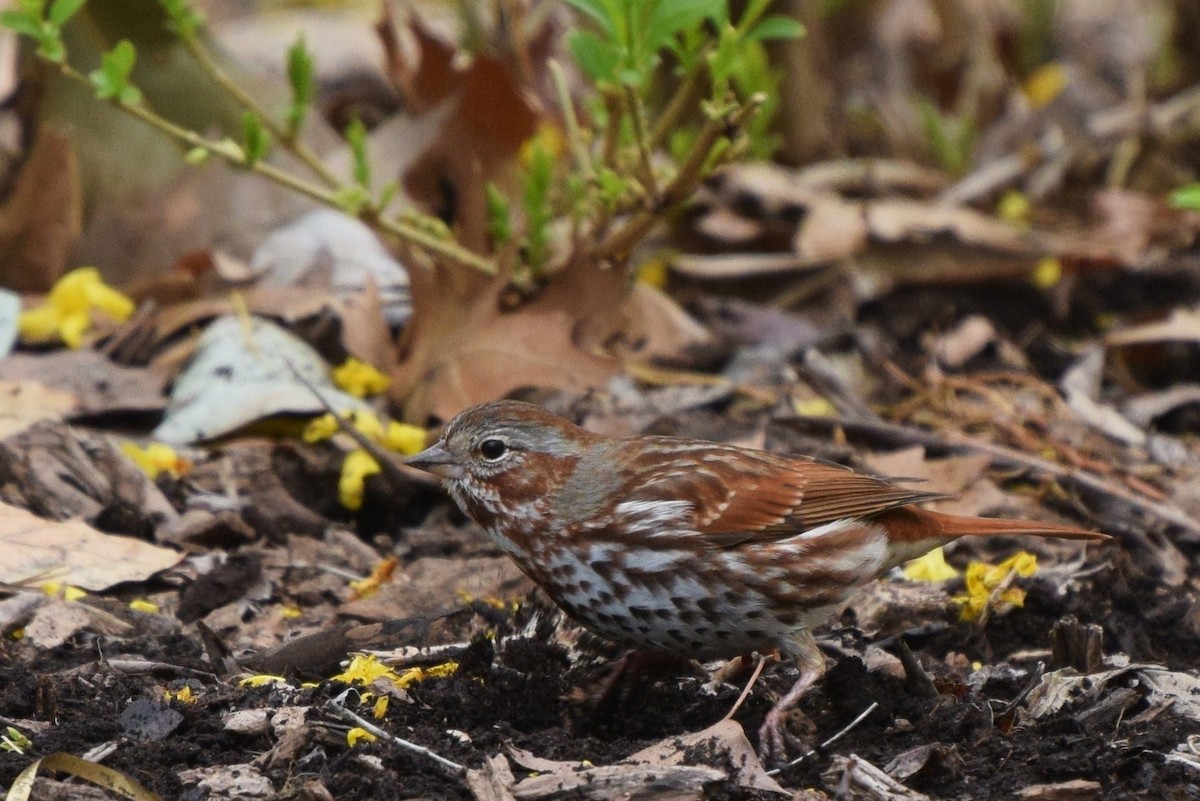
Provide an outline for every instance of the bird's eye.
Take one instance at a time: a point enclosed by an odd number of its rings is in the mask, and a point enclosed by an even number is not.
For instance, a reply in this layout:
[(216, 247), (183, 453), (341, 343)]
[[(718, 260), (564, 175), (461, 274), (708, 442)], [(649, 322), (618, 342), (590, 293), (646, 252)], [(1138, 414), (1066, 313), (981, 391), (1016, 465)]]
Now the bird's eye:
[(482, 442), (479, 447), (480, 453), (485, 460), (492, 461), (500, 460), (508, 451), (508, 446), (504, 441), (497, 439), (487, 439)]

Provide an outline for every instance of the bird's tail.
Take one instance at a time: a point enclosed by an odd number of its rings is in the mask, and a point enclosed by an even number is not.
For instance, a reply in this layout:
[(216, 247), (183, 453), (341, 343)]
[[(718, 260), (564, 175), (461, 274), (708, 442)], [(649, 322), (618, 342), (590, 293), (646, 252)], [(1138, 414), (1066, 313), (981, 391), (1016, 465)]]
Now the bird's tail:
[(1106, 541), (1111, 539), (1109, 535), (1068, 525), (1022, 520), (961, 516), (941, 513), (915, 507), (906, 507), (885, 512), (876, 519), (885, 524), (891, 540), (895, 543), (910, 542), (914, 543), (927, 540), (950, 540), (965, 536), (1031, 536), (1093, 541)]

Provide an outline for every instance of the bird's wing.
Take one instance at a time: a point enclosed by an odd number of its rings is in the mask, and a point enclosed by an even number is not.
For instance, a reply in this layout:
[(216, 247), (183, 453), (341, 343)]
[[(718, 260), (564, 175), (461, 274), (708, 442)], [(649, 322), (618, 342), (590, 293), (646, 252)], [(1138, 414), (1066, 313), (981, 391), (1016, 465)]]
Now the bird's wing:
[(645, 479), (627, 498), (626, 509), (649, 511), (654, 502), (678, 504), (685, 501), (690, 504), (692, 530), (717, 547), (732, 547), (743, 543), (777, 541), (837, 520), (868, 517), (899, 506), (946, 497), (940, 494), (910, 489), (836, 464), (711, 444), (706, 448), (691, 446), (686, 452), (667, 457), (659, 449), (657, 465), (633, 466)]

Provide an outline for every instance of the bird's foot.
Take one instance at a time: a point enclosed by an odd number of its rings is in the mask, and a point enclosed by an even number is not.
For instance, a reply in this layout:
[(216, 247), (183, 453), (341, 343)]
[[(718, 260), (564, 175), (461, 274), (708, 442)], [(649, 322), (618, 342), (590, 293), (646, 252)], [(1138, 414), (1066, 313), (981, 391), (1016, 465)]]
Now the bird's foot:
[[(810, 751), (817, 729), (808, 716), (798, 710), (781, 708), (777, 705), (769, 711), (759, 731), (758, 755), (763, 764), (769, 766), (779, 766)], [(803, 734), (799, 736), (791, 732), (789, 723), (802, 730)]]

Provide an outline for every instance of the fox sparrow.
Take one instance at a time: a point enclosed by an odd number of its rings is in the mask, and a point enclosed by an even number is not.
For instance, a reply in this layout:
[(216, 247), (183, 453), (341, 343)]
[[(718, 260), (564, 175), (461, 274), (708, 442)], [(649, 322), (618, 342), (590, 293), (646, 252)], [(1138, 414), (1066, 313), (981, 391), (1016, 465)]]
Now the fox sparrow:
[(770, 710), (761, 732), (761, 746), (776, 756), (782, 748), (784, 715), (822, 674), (825, 662), (810, 630), (830, 616), (853, 592), (896, 565), (962, 536), (1021, 535), (1099, 540), (1107, 536), (1064, 525), (946, 515), (912, 505), (941, 496), (904, 487), (833, 464), (704, 441), (662, 437), (612, 438), (591, 433), (538, 407), (512, 400), (474, 406), (453, 418), (436, 444), (409, 460), (407, 464), (440, 476), (455, 501), (566, 613), (591, 631), (634, 648), (706, 659), (777, 650), (794, 661), (801, 672), (793, 688)]

